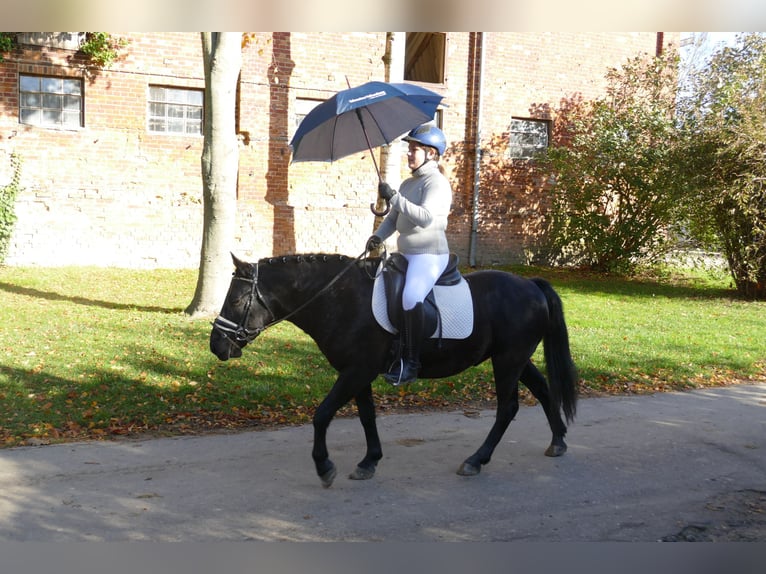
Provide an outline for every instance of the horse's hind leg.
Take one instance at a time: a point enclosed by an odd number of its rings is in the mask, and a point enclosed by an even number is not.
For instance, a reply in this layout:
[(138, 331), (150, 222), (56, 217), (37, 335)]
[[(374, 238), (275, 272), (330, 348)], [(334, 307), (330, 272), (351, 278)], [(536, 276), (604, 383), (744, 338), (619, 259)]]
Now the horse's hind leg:
[(382, 448), (377, 429), (375, 418), (375, 410), (371, 385), (367, 385), (355, 398), (360, 419), (365, 435), (367, 446), (367, 450), (365, 456), (348, 478), (355, 480), (364, 480), (371, 479), (375, 474), (377, 463), (382, 457)]
[(519, 408), (518, 395), (518, 382), (521, 369), (517, 366), (513, 366), (510, 362), (493, 356), (493, 366), (497, 395), (497, 409), (495, 421), (485, 441), (475, 453), (466, 459), (458, 469), (457, 474), (464, 476), (472, 476), (480, 473), (481, 467), (489, 462), (494, 451), (510, 423), (517, 413)]
[(567, 430), (566, 426), (558, 409), (555, 410), (551, 402), (547, 384), (543, 375), (531, 361), (529, 361), (522, 372), (520, 379), (538, 401), (542, 407), (548, 420), (552, 433), (552, 440), (545, 452), (545, 456), (555, 457), (563, 455), (567, 451), (567, 446), (564, 440)]

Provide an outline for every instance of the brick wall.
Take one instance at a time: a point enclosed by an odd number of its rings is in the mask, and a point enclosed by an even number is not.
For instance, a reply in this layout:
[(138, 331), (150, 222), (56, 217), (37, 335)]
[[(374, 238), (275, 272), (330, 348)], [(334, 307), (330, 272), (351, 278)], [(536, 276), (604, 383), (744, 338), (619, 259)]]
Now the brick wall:
[[(107, 70), (88, 71), (81, 55), (69, 50), (28, 47), (8, 55), (0, 67), (0, 185), (10, 178), (9, 153), (23, 155), (22, 182), (24, 189), (17, 202), (18, 219), (6, 264), (13, 265), (108, 265), (128, 267), (197, 267), (202, 223), (200, 160), (202, 137), (153, 134), (147, 131), (147, 91), (150, 84), (199, 88), (204, 86), (199, 34), (191, 33), (140, 33), (123, 36), (129, 41), (119, 61)], [(376, 196), (376, 177), (369, 153), (360, 153), (334, 163), (290, 163), (289, 140), (296, 127), (296, 99), (324, 99), (343, 87), (385, 78), (385, 33), (257, 33), (244, 48), (239, 100), (240, 166), (238, 193), (238, 220), (232, 250), (250, 258), (290, 252), (338, 252), (357, 255), (376, 224), (368, 206)], [(578, 92), (588, 99), (601, 93), (605, 70), (640, 52), (655, 53), (656, 34), (552, 34), (485, 33), (482, 102), (482, 143), (504, 137), (511, 117), (541, 117), (562, 98)], [(452, 249), (467, 261), (472, 224), (474, 115), (479, 105), (474, 83), (479, 69), (471, 64), (480, 50), (475, 33), (448, 33), (445, 84), (432, 87), (445, 95), (444, 130), (451, 145), (444, 159), (456, 192), (449, 235)], [(544, 217), (544, 192), (506, 177), (482, 178), (480, 226), (475, 240), (478, 264), (527, 260), (536, 249), (537, 222)], [(26, 126), (18, 122), (18, 73), (85, 77), (85, 126), (77, 130), (63, 130)], [(507, 175), (510, 168), (499, 163), (499, 172)]]
[[(191, 42), (187, 34), (132, 34), (124, 58), (110, 69), (89, 74), (82, 68), (87, 62), (73, 51), (30, 48), (9, 56), (0, 68), (12, 78), (4, 87), (0, 108), (0, 179), (9, 171), (8, 155), (14, 151), (22, 155), (22, 191), (16, 205), (18, 219), (6, 263), (10, 265), (109, 265), (127, 267), (194, 267), (199, 257), (202, 220), (200, 172), (201, 137), (168, 136), (152, 134), (145, 129), (148, 84), (204, 87), (200, 42)], [(73, 130), (27, 126), (18, 122), (18, 74), (84, 77), (84, 128)]]

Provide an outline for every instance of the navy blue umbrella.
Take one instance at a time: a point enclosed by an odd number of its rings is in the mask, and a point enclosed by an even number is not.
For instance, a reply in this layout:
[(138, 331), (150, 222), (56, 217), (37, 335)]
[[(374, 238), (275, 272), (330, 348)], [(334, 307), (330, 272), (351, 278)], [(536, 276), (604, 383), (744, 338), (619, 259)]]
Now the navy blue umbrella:
[(421, 124), (433, 120), (437, 107), (444, 96), (413, 84), (372, 81), (359, 86), (340, 91), (314, 108), (301, 122), (291, 140), (292, 162), (311, 161), (322, 161), (331, 162), (366, 149), (370, 151), (379, 180), (381, 176), (372, 148), (387, 144)]

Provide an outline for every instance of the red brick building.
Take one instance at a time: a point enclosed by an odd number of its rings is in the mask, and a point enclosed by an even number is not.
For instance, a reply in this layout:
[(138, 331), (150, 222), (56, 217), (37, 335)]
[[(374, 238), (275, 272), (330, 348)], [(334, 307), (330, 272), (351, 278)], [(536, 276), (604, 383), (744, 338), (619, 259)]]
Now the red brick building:
[[(506, 177), (513, 157), (526, 157), (535, 146), (544, 145), (552, 124), (551, 109), (574, 94), (589, 99), (600, 95), (607, 70), (640, 53), (654, 54), (677, 36), (659, 33), (284, 33), (254, 33), (244, 47), (237, 114), (240, 149), (238, 224), (232, 249), (246, 258), (293, 252), (338, 252), (357, 256), (376, 223), (368, 205), (376, 198), (376, 175), (368, 152), (331, 163), (290, 163), (289, 141), (302, 116), (319, 101), (346, 87), (371, 80), (412, 81), (445, 95), (437, 118), (451, 144), (444, 158), (455, 193), (449, 231), (451, 247), (464, 260), (482, 265), (533, 260), (539, 247), (539, 222), (545, 215), (545, 188), (517, 186)], [(78, 49), (79, 33), (20, 34), (17, 48), (0, 62), (0, 186), (10, 180), (10, 153), (22, 156), (22, 191), (16, 203), (17, 221), (6, 262), (10, 265), (104, 265), (130, 267), (197, 267), (202, 229), (202, 187), (200, 171), (203, 71), (199, 33), (137, 33), (114, 35), (125, 41), (118, 60), (108, 68), (98, 70)], [(383, 150), (375, 150), (388, 180), (396, 185), (407, 162), (397, 163), (402, 149), (393, 145), (388, 160)], [(486, 153), (476, 178), (477, 136)]]

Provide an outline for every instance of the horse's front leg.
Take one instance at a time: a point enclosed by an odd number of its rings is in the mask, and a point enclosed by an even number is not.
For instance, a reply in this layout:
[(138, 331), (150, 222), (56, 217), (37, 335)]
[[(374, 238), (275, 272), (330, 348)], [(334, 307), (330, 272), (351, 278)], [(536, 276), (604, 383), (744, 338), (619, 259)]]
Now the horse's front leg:
[(382, 448), (377, 429), (375, 418), (375, 410), (371, 385), (367, 385), (355, 398), (360, 419), (365, 434), (367, 449), (365, 456), (348, 478), (355, 480), (365, 480), (373, 478), (375, 473), (378, 461), (382, 459)]
[(326, 435), (329, 425), (337, 410), (341, 407), (343, 403), (339, 403), (333, 388), (333, 391), (331, 391), (317, 408), (313, 418), (314, 438), (312, 453), (312, 457), (314, 461), (317, 473), (324, 487), (329, 488), (332, 484), (337, 474), (337, 470), (334, 463), (330, 460), (326, 442)]
[[(329, 457), (326, 441), (327, 430), (333, 418), (339, 409), (359, 393), (362, 387), (369, 386), (374, 375), (370, 377), (360, 376), (359, 370), (349, 370), (341, 373), (330, 391), (317, 409), (313, 417), (314, 437), (314, 443), (312, 451), (312, 457), (316, 466), (316, 470), (324, 487), (329, 488), (332, 484), (337, 474), (336, 466)], [(370, 387), (370, 403), (372, 400)]]

